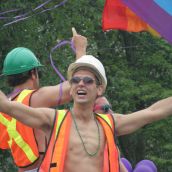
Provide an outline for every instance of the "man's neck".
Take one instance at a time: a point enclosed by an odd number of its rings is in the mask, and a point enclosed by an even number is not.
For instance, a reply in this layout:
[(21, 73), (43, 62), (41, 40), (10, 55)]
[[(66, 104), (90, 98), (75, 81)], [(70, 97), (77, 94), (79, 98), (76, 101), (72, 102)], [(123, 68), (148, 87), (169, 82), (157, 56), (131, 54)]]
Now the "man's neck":
[(7, 96), (11, 99), (12, 99), (18, 95), (22, 90), (27, 89), (32, 89), (30, 90), (35, 89), (33, 86), (34, 85), (28, 82), (23, 83), (25, 84), (21, 84), (19, 85), (14, 87), (13, 91)]
[(29, 79), (28, 81), (22, 84), (18, 85), (15, 87), (14, 86), (14, 90), (18, 90), (31, 89), (37, 89), (35, 88), (34, 87), (34, 86), (32, 82), (29, 82)]
[(73, 114), (74, 114), (76, 119), (87, 121), (94, 119), (93, 106), (88, 105), (90, 106), (84, 105), (74, 105), (72, 109)]

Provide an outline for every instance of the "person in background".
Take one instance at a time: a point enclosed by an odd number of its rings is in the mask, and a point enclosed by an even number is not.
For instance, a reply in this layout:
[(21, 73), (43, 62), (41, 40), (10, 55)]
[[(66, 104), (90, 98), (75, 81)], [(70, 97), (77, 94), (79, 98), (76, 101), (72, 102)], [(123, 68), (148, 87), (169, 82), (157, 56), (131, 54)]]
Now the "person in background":
[[(19, 102), (28, 106), (35, 107), (52, 107), (67, 103), (72, 99), (69, 93), (70, 85), (68, 81), (63, 82), (62, 85), (58, 84), (59, 85), (51, 86), (39, 87), (39, 70), (43, 65), (39, 61), (35, 55), (30, 49), (23, 47), (18, 47), (11, 50), (7, 55), (4, 61), (3, 69), (3, 73), (7, 78), (9, 86), (13, 88), (13, 92), (8, 95), (8, 97), (10, 100)], [(0, 112), (0, 129), (1, 133), (0, 138), (0, 149), (10, 149), (13, 159), (20, 172), (28, 171), (31, 172), (35, 172), (39, 166), (48, 144), (47, 138), (46, 138), (44, 133), (41, 130), (32, 128), (27, 126), (6, 114)], [(86, 38), (76, 33), (75, 29), (72, 27), (73, 37), (73, 43), (76, 50), (76, 59), (85, 54), (86, 54), (87, 40)]]

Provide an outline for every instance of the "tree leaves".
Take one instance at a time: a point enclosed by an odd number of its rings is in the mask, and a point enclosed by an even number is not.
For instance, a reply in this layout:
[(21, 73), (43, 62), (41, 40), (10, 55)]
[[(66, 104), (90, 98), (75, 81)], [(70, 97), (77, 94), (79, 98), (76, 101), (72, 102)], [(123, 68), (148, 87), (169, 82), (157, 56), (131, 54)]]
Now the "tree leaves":
[[(41, 85), (54, 85), (59, 83), (59, 79), (52, 68), (48, 57), (51, 49), (61, 40), (70, 40), (72, 36), (71, 28), (75, 27), (77, 31), (87, 37), (89, 42), (88, 50), (88, 54), (92, 54), (100, 59), (104, 65), (107, 73), (108, 83), (106, 94), (112, 105), (114, 111), (123, 114), (139, 110), (147, 107), (158, 100), (172, 95), (172, 47), (162, 39), (154, 37), (148, 33), (144, 32), (140, 33), (130, 33), (122, 31), (110, 31), (104, 33), (101, 29), (101, 17), (104, 4), (103, 0), (92, 1), (92, 0), (73, 0), (67, 2), (64, 6), (32, 17), (28, 19), (6, 27), (2, 27), (4, 22), (0, 21), (1, 29), (0, 46), (1, 44), (0, 59), (0, 68), (2, 69), (3, 60), (8, 52), (13, 48), (17, 46), (23, 46), (31, 49), (45, 66), (42, 70), (43, 74), (41, 81)], [(158, 167), (159, 172), (172, 172), (172, 165), (169, 160), (171, 156), (172, 137), (171, 118), (167, 121), (165, 120), (146, 126), (134, 134), (120, 138), (120, 144), (124, 155), (131, 161), (134, 166), (140, 159), (148, 158), (154, 160)], [(69, 46), (65, 46), (52, 53), (55, 64), (65, 77), (66, 75), (66, 70), (68, 66), (75, 58), (73, 53)], [(23, 8), (23, 12), (35, 7), (43, 1), (25, 1), (17, 0), (15, 1), (2, 1), (0, 9), (3, 11), (14, 8)], [(5, 83), (3, 78), (1, 78), (1, 89), (7, 92), (9, 89)], [(3, 161), (0, 167), (5, 169), (7, 166), (12, 167), (7, 161)], [(1, 151), (0, 156), (9, 157), (9, 155)], [(58, 4), (53, 0), (48, 7)], [(140, 148), (141, 152), (137, 150)]]

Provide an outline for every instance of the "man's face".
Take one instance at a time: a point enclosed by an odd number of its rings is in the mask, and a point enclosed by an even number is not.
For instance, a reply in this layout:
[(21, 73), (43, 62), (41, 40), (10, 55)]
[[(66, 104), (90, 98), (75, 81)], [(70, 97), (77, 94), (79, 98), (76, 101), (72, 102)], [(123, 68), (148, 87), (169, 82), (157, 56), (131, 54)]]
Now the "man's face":
[(96, 79), (94, 75), (94, 74), (87, 70), (80, 70), (76, 72), (75, 72), (71, 80), (70, 79), (71, 87), (70, 94), (71, 94), (76, 104), (77, 103), (89, 103), (89, 102), (93, 103), (95, 100), (97, 96), (101, 95), (103, 90), (102, 91), (102, 86), (98, 85), (97, 84)]

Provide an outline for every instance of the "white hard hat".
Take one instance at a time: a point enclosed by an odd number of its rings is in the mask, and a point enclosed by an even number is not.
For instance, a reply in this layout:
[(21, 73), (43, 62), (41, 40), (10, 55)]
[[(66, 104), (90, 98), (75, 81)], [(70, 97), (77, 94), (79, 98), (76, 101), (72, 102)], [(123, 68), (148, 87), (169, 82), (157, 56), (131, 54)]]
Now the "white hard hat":
[(68, 70), (68, 80), (70, 80), (75, 72), (76, 72), (78, 68), (82, 67), (87, 68), (92, 70), (100, 82), (104, 87), (105, 90), (107, 84), (107, 80), (104, 67), (103, 66), (101, 62), (96, 58), (91, 55), (85, 55), (83, 56), (78, 59), (73, 63), (70, 64)]

